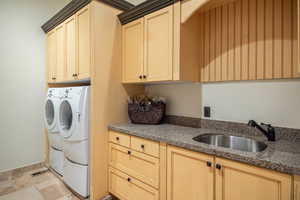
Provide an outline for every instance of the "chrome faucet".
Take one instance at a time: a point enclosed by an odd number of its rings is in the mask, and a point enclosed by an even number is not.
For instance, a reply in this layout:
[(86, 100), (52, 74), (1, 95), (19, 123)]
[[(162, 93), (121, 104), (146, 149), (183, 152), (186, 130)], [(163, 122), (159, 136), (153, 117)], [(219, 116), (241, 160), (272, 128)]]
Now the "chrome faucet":
[[(248, 127), (249, 126), (256, 128), (260, 131), (267, 137), (268, 141), (276, 141), (275, 133), (275, 129), (274, 128), (271, 124), (267, 124), (261, 123), (261, 127), (256, 121), (252, 120), (251, 119), (248, 123)], [(266, 128), (268, 129), (264, 129), (262, 126), (268, 127)]]

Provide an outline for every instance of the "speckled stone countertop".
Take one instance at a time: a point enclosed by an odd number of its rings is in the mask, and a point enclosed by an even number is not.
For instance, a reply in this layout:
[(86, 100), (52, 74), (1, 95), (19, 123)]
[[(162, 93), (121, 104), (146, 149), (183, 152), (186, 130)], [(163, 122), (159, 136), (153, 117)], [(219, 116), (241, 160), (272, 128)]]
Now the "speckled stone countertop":
[[(270, 169), (289, 174), (300, 175), (300, 142), (296, 139), (280, 139), (275, 142), (268, 142), (264, 136), (248, 135), (238, 133), (221, 131), (212, 129), (194, 128), (173, 125), (169, 124), (155, 125), (138, 125), (127, 123), (122, 124), (116, 124), (108, 126), (110, 130), (116, 131), (156, 141), (164, 142), (168, 144), (199, 152), (205, 153), (228, 159), (245, 163), (264, 168)], [(242, 136), (266, 142), (268, 146), (263, 152), (256, 153), (244, 152), (215, 146), (197, 142), (193, 140), (194, 137), (203, 134), (216, 134), (214, 133), (229, 135)]]

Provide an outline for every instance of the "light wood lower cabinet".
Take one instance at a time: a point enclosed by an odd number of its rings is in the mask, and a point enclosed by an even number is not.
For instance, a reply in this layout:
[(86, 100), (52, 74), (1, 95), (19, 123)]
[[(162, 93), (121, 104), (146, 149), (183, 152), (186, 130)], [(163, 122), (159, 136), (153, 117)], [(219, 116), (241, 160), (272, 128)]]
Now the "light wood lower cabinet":
[[(294, 178), (290, 175), (241, 163), (220, 158), (206, 154), (200, 153), (169, 145), (163, 145), (156, 142), (141, 138), (115, 132), (110, 132), (109, 157), (109, 192), (122, 200), (146, 200), (150, 199), (169, 200), (182, 200), (186, 199), (191, 200), (300, 200), (300, 177), (296, 176)], [(141, 145), (149, 148), (148, 151), (143, 152)]]
[(213, 164), (214, 160), (213, 156), (209, 156), (207, 155), (189, 151), (176, 147), (168, 146), (167, 151), (167, 190), (167, 200), (181, 200), (185, 199), (192, 200), (214, 200), (214, 171)]
[(295, 176), (294, 179), (294, 200), (300, 200), (300, 176)]
[(263, 169), (227, 160), (223, 159), (216, 158), (216, 165), (220, 165), (220, 169), (216, 169), (216, 200), (258, 200), (290, 200), (292, 197), (292, 177), (286, 174), (278, 173), (274, 171)]
[(124, 173), (118, 170), (111, 168), (109, 170), (109, 191), (119, 198), (121, 200), (159, 200), (159, 194), (157, 190), (156, 190), (136, 179), (131, 177)]
[(118, 145), (112, 144), (110, 144), (110, 165), (115, 168), (120, 170), (142, 181), (143, 182), (148, 184), (153, 187), (158, 188), (159, 184), (159, 160), (150, 156)]

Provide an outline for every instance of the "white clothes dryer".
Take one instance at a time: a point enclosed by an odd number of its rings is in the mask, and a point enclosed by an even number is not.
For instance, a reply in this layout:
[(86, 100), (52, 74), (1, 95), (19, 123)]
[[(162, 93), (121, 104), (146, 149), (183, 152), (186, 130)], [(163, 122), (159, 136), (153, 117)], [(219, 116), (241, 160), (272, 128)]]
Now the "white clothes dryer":
[(59, 111), (59, 129), (61, 133), (64, 138), (64, 151), (65, 155), (64, 168), (64, 182), (75, 191), (83, 197), (87, 197), (89, 194), (89, 166), (88, 168), (89, 160), (89, 116), (90, 86), (85, 86), (83, 87), (77, 87), (65, 88), (63, 97), (60, 102)]
[(45, 109), (44, 113), (45, 125), (48, 131), (49, 147), (49, 163), (52, 169), (54, 169), (58, 174), (63, 175), (64, 154), (63, 149), (63, 138), (60, 133), (59, 131), (58, 122), (58, 117), (59, 105), (62, 93), (61, 94), (62, 89), (60, 88), (49, 88), (47, 94), (47, 96), (45, 102)]

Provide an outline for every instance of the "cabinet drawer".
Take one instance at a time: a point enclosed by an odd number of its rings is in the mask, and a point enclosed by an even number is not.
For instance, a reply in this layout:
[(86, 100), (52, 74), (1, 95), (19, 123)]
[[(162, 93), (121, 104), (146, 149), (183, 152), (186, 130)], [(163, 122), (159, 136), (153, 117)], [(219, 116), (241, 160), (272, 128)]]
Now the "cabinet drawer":
[(112, 168), (110, 168), (109, 171), (109, 192), (116, 196), (117, 197), (122, 200), (158, 200), (159, 198), (158, 191), (128, 175), (122, 172)]
[(142, 152), (149, 155), (157, 157), (159, 157), (159, 143), (153, 141), (142, 139), (143, 138), (131, 137), (131, 148), (137, 151)]
[(126, 147), (130, 147), (130, 136), (125, 134), (118, 133), (113, 131), (110, 131), (109, 134), (109, 138), (110, 142), (112, 142)]
[(139, 180), (156, 188), (158, 188), (159, 184), (159, 159), (137, 152), (121, 146), (110, 143), (109, 149), (110, 153), (110, 165), (115, 168), (122, 171)]

